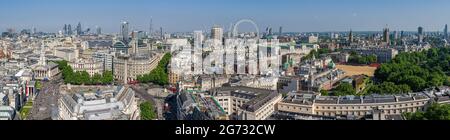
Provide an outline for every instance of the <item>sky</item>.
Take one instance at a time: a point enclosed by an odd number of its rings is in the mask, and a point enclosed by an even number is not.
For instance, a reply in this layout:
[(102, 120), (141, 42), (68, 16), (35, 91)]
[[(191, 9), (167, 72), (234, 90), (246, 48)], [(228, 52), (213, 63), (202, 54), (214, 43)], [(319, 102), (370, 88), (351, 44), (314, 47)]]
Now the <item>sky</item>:
[[(208, 30), (214, 25), (223, 26), (227, 31), (231, 23), (244, 19), (250, 19), (256, 22), (261, 31), (270, 25), (276, 32), (281, 25), (284, 32), (303, 32), (346, 31), (351, 29), (355, 31), (381, 31), (387, 24), (391, 31), (395, 30), (416, 31), (418, 26), (423, 26), (425, 31), (442, 31), (446, 23), (450, 24), (450, 0), (444, 0), (0, 0), (0, 31), (4, 31), (8, 28), (13, 28), (17, 30), (35, 28), (39, 31), (54, 32), (60, 31), (65, 24), (72, 24), (73, 28), (79, 21), (86, 28), (90, 27), (92, 32), (96, 26), (101, 27), (104, 33), (119, 33), (121, 21), (128, 21), (132, 29), (145, 31), (149, 30), (150, 19), (153, 19), (153, 28), (158, 30), (161, 26), (165, 32), (189, 32), (195, 30)], [(248, 23), (242, 23), (239, 29), (251, 31), (253, 26)]]

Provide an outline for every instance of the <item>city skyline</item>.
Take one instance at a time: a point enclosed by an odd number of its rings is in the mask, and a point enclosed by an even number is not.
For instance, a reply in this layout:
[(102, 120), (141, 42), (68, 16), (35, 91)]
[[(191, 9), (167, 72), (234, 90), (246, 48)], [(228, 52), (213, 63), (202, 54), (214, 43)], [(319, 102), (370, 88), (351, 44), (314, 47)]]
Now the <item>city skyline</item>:
[[(44, 0), (40, 1), (20, 0), (13, 1), (0, 1), (0, 16), (2, 20), (0, 24), (0, 31), (6, 31), (9, 27), (18, 30), (35, 28), (39, 31), (50, 32), (57, 32), (63, 29), (64, 24), (71, 24), (74, 28), (80, 21), (84, 29), (88, 28), (95, 29), (96, 26), (101, 27), (104, 33), (120, 33), (120, 22), (127, 20), (130, 24), (130, 30), (134, 29), (148, 31), (151, 19), (153, 22), (153, 29), (163, 28), (166, 32), (190, 32), (194, 30), (200, 30), (209, 31), (212, 26), (221, 25), (226, 32), (230, 25), (241, 19), (251, 19), (255, 21), (261, 30), (269, 26), (276, 29), (282, 25), (284, 32), (315, 32), (338, 31), (347, 31), (351, 29), (355, 31), (380, 31), (387, 24), (391, 31), (399, 30), (410, 31), (416, 31), (419, 26), (423, 27), (425, 32), (443, 31), (445, 24), (450, 23), (450, 19), (444, 14), (450, 12), (446, 7), (450, 6), (450, 1), (436, 0), (432, 2), (421, 0), (405, 0), (391, 1), (385, 0), (375, 1), (366, 1), (346, 0), (342, 1), (322, 0), (313, 1), (309, 0), (296, 1), (288, 0), (277, 1), (261, 0), (248, 0), (244, 1), (230, 0), (209, 1), (205, 0), (188, 1), (174, 0), (156, 1), (131, 0), (134, 2), (115, 0), (101, 0), (81, 2)], [(242, 30), (251, 30), (250, 25), (243, 25)]]

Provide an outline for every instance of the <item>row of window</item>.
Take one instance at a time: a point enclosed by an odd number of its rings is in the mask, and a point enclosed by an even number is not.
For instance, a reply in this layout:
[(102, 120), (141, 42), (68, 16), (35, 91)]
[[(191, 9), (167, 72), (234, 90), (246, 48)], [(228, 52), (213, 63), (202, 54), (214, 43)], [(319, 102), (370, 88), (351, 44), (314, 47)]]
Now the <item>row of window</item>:
[[(333, 106), (316, 106), (316, 109), (367, 109), (376, 108), (377, 106), (337, 106), (339, 107)], [(422, 105), (426, 103), (426, 101), (421, 102), (409, 103), (408, 103), (392, 105), (384, 105), (378, 106), (378, 107), (382, 109), (393, 108), (409, 107), (414, 106), (418, 106)]]
[(270, 105), (269, 106), (269, 107), (262, 108), (262, 109), (261, 113), (256, 113), (256, 118), (259, 118), (264, 119), (271, 115), (274, 111), (274, 107), (273, 107), (274, 105), (272, 104)]
[[(319, 115), (329, 116), (342, 115), (356, 115), (361, 116), (365, 115), (370, 114), (370, 111), (329, 111), (331, 112), (323, 111), (318, 111), (314, 114)], [(414, 107), (416, 108), (399, 109), (401, 110), (396, 109), (390, 110), (385, 110), (385, 113), (388, 114), (398, 114), (406, 112), (414, 112), (418, 110), (422, 110), (423, 112), (423, 108), (419, 107)], [(302, 111), (309, 111), (309, 109), (308, 108), (292, 107), (295, 110), (299, 109)], [(286, 108), (288, 109), (292, 108), (291, 107), (287, 106), (281, 106), (282, 109)]]
[[(325, 112), (319, 111), (314, 114), (319, 115), (329, 116), (342, 115), (352, 115), (361, 116), (371, 114), (371, 112), (369, 111), (337, 111)], [(414, 112), (418, 110), (422, 110), (423, 112), (423, 108), (417, 107), (413, 108), (403, 109), (401, 109), (385, 110), (385, 113), (388, 114), (399, 114), (407, 112)]]

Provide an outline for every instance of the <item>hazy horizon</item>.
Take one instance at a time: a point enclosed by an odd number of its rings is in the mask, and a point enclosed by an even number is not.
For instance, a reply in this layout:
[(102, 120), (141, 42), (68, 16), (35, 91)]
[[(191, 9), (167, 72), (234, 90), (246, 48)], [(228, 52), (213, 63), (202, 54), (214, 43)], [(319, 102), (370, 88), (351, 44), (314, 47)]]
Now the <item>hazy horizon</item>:
[[(109, 33), (119, 32), (121, 20), (130, 22), (130, 28), (145, 31), (149, 30), (150, 19), (153, 19), (153, 31), (158, 31), (161, 26), (165, 32), (190, 32), (194, 30), (200, 30), (209, 31), (213, 25), (221, 25), (226, 32), (230, 25), (241, 19), (253, 19), (262, 31), (269, 26), (273, 28), (273, 32), (278, 32), (278, 27), (283, 26), (283, 32), (323, 32), (332, 31), (341, 32), (350, 30), (357, 31), (381, 31), (387, 24), (391, 31), (417, 31), (417, 27), (422, 26), (426, 32), (442, 31), (445, 24), (450, 23), (450, 17), (446, 15), (450, 12), (450, 1), (446, 0), (381, 0), (373, 1), (351, 0), (233, 0), (79, 0), (75, 1), (63, 0), (1, 0), (0, 5), (0, 31), (4, 32), (8, 28), (15, 28), (17, 33), (22, 29), (30, 29), (35, 26), (38, 31), (55, 32), (62, 30), (64, 24), (71, 24), (73, 30), (78, 22), (82, 23), (83, 29), (90, 28), (94, 33), (96, 26), (102, 27), (102, 32)], [(239, 27), (245, 31), (252, 31), (252, 25), (244, 23)]]

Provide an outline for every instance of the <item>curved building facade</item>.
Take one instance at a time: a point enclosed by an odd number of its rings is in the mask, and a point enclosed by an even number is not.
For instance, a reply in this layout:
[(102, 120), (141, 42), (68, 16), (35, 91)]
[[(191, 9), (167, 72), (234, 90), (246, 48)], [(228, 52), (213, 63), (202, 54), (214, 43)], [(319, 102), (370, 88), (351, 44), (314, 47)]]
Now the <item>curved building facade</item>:
[(282, 101), (278, 103), (277, 108), (278, 111), (306, 115), (333, 117), (339, 117), (343, 116), (348, 117), (350, 116), (356, 119), (370, 118), (382, 120), (388, 119), (391, 116), (400, 116), (404, 113), (409, 112), (424, 111), (429, 104), (434, 103), (450, 103), (450, 99), (448, 87), (445, 90), (420, 92), (401, 95), (381, 95), (359, 96), (323, 96), (308, 94), (291, 94)]
[(133, 81), (137, 80), (137, 76), (146, 74), (150, 72), (155, 68), (156, 68), (159, 62), (163, 55), (158, 53), (152, 53), (150, 54), (131, 55), (124, 55), (117, 57), (117, 58), (114, 62), (114, 73), (115, 79), (122, 80), (127, 83)]

